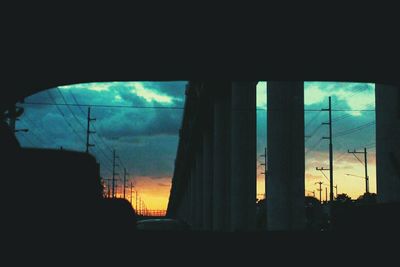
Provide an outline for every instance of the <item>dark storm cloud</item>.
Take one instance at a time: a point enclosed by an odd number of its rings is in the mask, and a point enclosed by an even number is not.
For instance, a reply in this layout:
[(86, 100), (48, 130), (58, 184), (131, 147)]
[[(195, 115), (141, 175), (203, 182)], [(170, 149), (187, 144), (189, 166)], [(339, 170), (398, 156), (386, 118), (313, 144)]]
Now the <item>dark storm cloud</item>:
[[(109, 160), (112, 156), (111, 148), (115, 148), (123, 163), (133, 175), (148, 176), (155, 179), (172, 175), (178, 139), (178, 135), (183, 110), (174, 110), (156, 109), (96, 107), (92, 105), (91, 116), (97, 119), (92, 125), (98, 132), (90, 139), (97, 145), (90, 149), (101, 164), (102, 175), (106, 177), (110, 175), (111, 162)], [(87, 84), (75, 85), (57, 88), (42, 92), (30, 97), (25, 101), (50, 103), (54, 100), (58, 104), (68, 103), (75, 104), (75, 99), (80, 104), (150, 107), (183, 106), (185, 86), (186, 82), (168, 83), (165, 86), (150, 82), (151, 83), (123, 83)], [(65, 149), (84, 151), (86, 143), (81, 140), (85, 138), (87, 107), (61, 106), (47, 105), (25, 105), (28, 114), (25, 118), (21, 117), (21, 127), (29, 126), (30, 130), (28, 137), (39, 147), (57, 148), (61, 146)], [(20, 136), (21, 144), (31, 146), (24, 138)], [(67, 122), (73, 127), (79, 137), (70, 129)], [(34, 134), (38, 135), (41, 140), (36, 140)], [(83, 130), (78, 121), (85, 126)], [(134, 93), (137, 89), (142, 90), (138, 93)], [(28, 120), (28, 116), (35, 126)], [(48, 96), (49, 92), (53, 99)]]
[(182, 110), (166, 110), (156, 109), (154, 110), (148, 110), (139, 112), (135, 111), (130, 111), (114, 113), (112, 117), (105, 121), (104, 121), (99, 124), (99, 130), (106, 139), (117, 140), (132, 137), (154, 136), (161, 135), (178, 135), (182, 117)]
[(125, 160), (131, 167), (130, 173), (139, 176), (148, 176), (154, 178), (152, 179), (164, 178), (172, 175), (173, 171), (178, 139), (178, 136), (149, 136), (144, 138), (146, 145), (144, 146), (137, 146), (134, 144), (128, 143), (122, 144), (120, 141), (116, 146), (119, 156)]

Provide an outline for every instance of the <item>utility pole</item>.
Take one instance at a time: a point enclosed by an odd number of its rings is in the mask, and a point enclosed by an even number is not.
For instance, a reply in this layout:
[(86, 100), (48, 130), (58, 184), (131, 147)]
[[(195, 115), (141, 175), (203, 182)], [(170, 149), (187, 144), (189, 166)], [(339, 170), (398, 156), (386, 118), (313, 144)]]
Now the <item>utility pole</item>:
[(327, 187), (325, 187), (325, 202), (329, 201), (328, 200), (327, 191)]
[(319, 189), (316, 190), (319, 191), (319, 195), (320, 203), (322, 203), (322, 186), (323, 182), (317, 182), (314, 184), (319, 184)]
[[(354, 155), (357, 159), (358, 161), (364, 165), (365, 169), (365, 171), (366, 193), (369, 193), (369, 181), (367, 165), (367, 148), (364, 148), (364, 151), (356, 151), (355, 149), (352, 151), (348, 150), (348, 153), (350, 153)], [(355, 155), (357, 154), (364, 154), (364, 163)]]
[(264, 166), (264, 172), (263, 172), (260, 174), (264, 174), (265, 188), (265, 198), (266, 200), (267, 186), (267, 164), (266, 166), (267, 162), (267, 150), (265, 146), (264, 152), (265, 153), (260, 156), (263, 157), (264, 157), (264, 163), (259, 164)]
[(136, 201), (135, 206), (135, 210), (137, 213), (138, 209), (138, 193), (136, 189), (135, 191)]
[(133, 187), (132, 182), (130, 182), (130, 202), (133, 207), (132, 201), (132, 197)]
[(107, 183), (107, 195), (109, 199), (110, 197), (110, 181), (108, 178)]
[(322, 109), (322, 111), (328, 111), (329, 117), (329, 122), (325, 123), (321, 123), (324, 125), (329, 125), (329, 136), (327, 137), (322, 137), (322, 139), (328, 139), (329, 141), (329, 159), (330, 165), (329, 169), (330, 173), (330, 197), (330, 201), (333, 201), (334, 197), (333, 196), (333, 154), (332, 135), (332, 116), (331, 114), (332, 110), (331, 103), (331, 99), (330, 95), (328, 99), (329, 101), (329, 108), (327, 109)]
[(115, 155), (117, 154), (116, 153), (114, 149), (113, 151), (113, 165), (112, 186), (112, 198), (115, 198), (115, 175), (118, 175), (118, 173), (115, 173), (115, 167), (120, 165), (115, 163), (115, 159), (119, 157)]
[(123, 196), (124, 200), (125, 198), (126, 193), (125, 195), (126, 192), (126, 177), (127, 175), (126, 168), (124, 168), (124, 173), (123, 188)]
[(142, 201), (140, 197), (139, 198), (139, 214), (142, 215)]
[(334, 186), (336, 194), (336, 199), (337, 197), (337, 193), (338, 195), (337, 191), (338, 187), (337, 185)]
[(96, 120), (95, 118), (91, 118), (90, 115), (90, 107), (88, 107), (87, 125), (86, 138), (86, 153), (89, 153), (89, 147), (93, 147), (94, 145), (95, 144), (90, 144), (90, 134), (92, 134), (96, 132), (94, 131), (90, 131), (90, 122)]
[(110, 198), (111, 197), (110, 192), (110, 181), (112, 181), (112, 179), (108, 178), (103, 178), (103, 180), (107, 181), (107, 197)]

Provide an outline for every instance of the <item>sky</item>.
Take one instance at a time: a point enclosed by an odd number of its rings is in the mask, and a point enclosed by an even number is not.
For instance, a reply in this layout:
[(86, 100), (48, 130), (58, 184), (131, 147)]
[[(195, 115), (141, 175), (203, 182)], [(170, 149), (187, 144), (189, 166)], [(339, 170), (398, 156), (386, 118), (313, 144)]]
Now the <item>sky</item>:
[[(178, 134), (182, 118), (184, 102), (186, 81), (174, 82), (115, 82), (82, 84), (62, 86), (41, 92), (25, 99), (25, 112), (17, 123), (17, 129), (29, 128), (29, 132), (17, 132), (17, 137), (24, 147), (60, 148), (84, 152), (86, 140), (87, 106), (57, 105), (52, 104), (74, 104), (91, 105), (91, 117), (97, 119), (91, 123), (91, 129), (97, 132), (90, 137), (95, 146), (89, 150), (101, 164), (101, 177), (111, 178), (112, 162), (112, 150), (115, 149), (119, 159), (116, 173), (122, 174), (124, 166), (128, 173), (128, 184), (131, 182), (148, 209), (166, 209), (169, 195), (178, 141)], [(328, 119), (328, 112), (318, 112), (322, 108), (327, 108), (328, 96), (332, 96), (333, 119), (334, 169), (335, 184), (338, 184), (338, 193), (346, 193), (355, 199), (365, 191), (365, 184), (362, 178), (344, 175), (347, 173), (360, 176), (364, 176), (364, 166), (351, 154), (347, 153), (347, 149), (354, 150), (368, 146), (368, 169), (370, 180), (370, 192), (376, 192), (375, 158), (375, 122), (374, 88), (373, 84), (322, 82), (305, 82), (305, 135), (312, 136), (305, 139), (306, 167), (305, 194), (312, 194), (312, 190), (318, 195), (316, 182), (322, 181), (326, 187), (329, 181), (314, 167), (329, 167), (328, 156), (328, 142), (320, 138), (328, 133), (327, 127), (320, 124)], [(258, 82), (257, 90), (257, 197), (261, 198), (265, 193), (263, 172), (262, 155), (266, 146), (266, 82)]]

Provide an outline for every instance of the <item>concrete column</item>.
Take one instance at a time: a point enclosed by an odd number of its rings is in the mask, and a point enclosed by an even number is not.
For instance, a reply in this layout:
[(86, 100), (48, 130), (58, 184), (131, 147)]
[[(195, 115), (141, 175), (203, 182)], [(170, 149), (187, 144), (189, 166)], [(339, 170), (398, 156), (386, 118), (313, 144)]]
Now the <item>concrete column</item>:
[(190, 172), (190, 176), (191, 198), (190, 200), (191, 204), (191, 209), (190, 214), (191, 214), (190, 218), (190, 222), (193, 228), (193, 229), (197, 229), (196, 220), (196, 208), (197, 210), (196, 203), (196, 193), (197, 195), (196, 189), (197, 191), (196, 184), (196, 175), (195, 162), (193, 162), (191, 166)]
[(202, 145), (200, 144), (197, 150), (196, 155), (196, 211), (195, 209), (196, 216), (196, 225), (197, 229), (202, 229), (203, 215), (203, 184), (203, 160)]
[(189, 169), (186, 174), (188, 178), (187, 185), (187, 202), (186, 200), (187, 206), (187, 221), (191, 226), (192, 222), (192, 211), (193, 207), (192, 196), (192, 182), (190, 169)]
[(218, 84), (215, 90), (214, 101), (214, 128), (213, 142), (214, 154), (213, 161), (213, 230), (218, 231), (225, 231), (229, 230), (229, 196), (230, 156), (230, 117), (231, 103), (230, 98), (231, 90), (231, 86), (230, 82)]
[(212, 133), (210, 128), (208, 128), (203, 131), (203, 139), (202, 143), (203, 147), (203, 230), (212, 230), (212, 202), (213, 180), (213, 146)]
[(268, 168), (267, 193), (267, 224), (268, 230), (297, 230), (304, 229), (305, 225), (304, 190), (305, 190), (304, 141), (304, 82), (268, 82), (267, 87), (267, 146), (268, 160), (267, 164)]
[(189, 186), (189, 182), (186, 187), (184, 200), (185, 212), (185, 222), (188, 223), (190, 222), (190, 213), (191, 205), (190, 201)]
[(255, 230), (256, 202), (256, 82), (232, 82), (232, 96), (231, 103), (232, 107), (231, 118), (231, 185), (230, 189), (231, 199), (231, 206), (230, 217), (232, 231)]
[(376, 84), (375, 88), (376, 106), (376, 160), (377, 182), (377, 194), (378, 202), (384, 203), (387, 202), (400, 202), (400, 87), (398, 86), (380, 84)]

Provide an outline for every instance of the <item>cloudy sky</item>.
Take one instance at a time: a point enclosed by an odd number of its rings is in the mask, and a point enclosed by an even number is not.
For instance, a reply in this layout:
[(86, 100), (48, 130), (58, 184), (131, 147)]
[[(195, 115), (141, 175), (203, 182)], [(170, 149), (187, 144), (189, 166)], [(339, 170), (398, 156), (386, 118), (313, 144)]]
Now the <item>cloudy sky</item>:
[[(185, 81), (176, 82), (116, 82), (83, 84), (57, 87), (37, 94), (25, 99), (25, 113), (17, 123), (17, 129), (29, 128), (29, 133), (19, 132), (17, 136), (23, 146), (30, 147), (62, 148), (73, 150), (84, 151), (86, 140), (85, 134), (86, 130), (87, 105), (91, 105), (91, 117), (96, 118), (91, 127), (97, 132), (90, 137), (96, 147), (89, 149), (101, 164), (101, 175), (106, 178), (111, 177), (112, 161), (112, 149), (115, 149), (120, 159), (118, 173), (122, 174), (125, 166), (139, 194), (149, 209), (166, 209), (178, 140), (178, 132), (183, 114)], [(376, 193), (375, 164), (375, 137), (374, 84), (305, 82), (305, 135), (310, 137), (305, 139), (306, 151), (306, 194), (312, 194), (312, 190), (318, 195), (316, 182), (321, 181), (327, 186), (329, 181), (314, 167), (329, 167), (328, 158), (328, 142), (320, 138), (328, 134), (327, 127), (320, 124), (328, 119), (328, 114), (319, 110), (328, 106), (328, 96), (332, 96), (333, 120), (335, 182), (338, 186), (339, 193), (346, 193), (355, 198), (365, 191), (364, 179), (344, 174), (364, 175), (364, 166), (351, 154), (345, 153), (349, 149), (361, 149), (367, 145), (369, 158), (368, 167), (370, 179), (370, 190)], [(257, 86), (257, 154), (260, 161), (266, 145), (266, 82), (259, 82)], [(260, 198), (264, 193), (264, 185), (262, 169), (258, 162), (257, 192)], [(84, 106), (67, 106), (65, 104), (79, 104)]]

